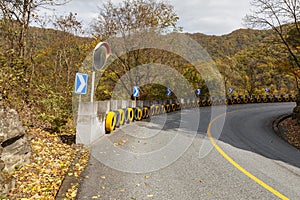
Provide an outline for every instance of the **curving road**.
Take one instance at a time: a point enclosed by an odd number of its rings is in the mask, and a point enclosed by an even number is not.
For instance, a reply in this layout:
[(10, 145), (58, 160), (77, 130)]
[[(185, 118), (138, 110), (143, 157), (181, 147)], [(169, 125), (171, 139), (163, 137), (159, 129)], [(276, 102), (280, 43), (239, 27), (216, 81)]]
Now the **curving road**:
[[(213, 116), (210, 108), (206, 107), (200, 109), (200, 114), (194, 110), (187, 110), (153, 118), (148, 122), (137, 122), (133, 124), (124, 126), (113, 133), (102, 138), (92, 145), (92, 154), (88, 166), (83, 174), (83, 178), (78, 191), (78, 199), (89, 199), (93, 198), (106, 199), (161, 199), (176, 199), (180, 200), (187, 199), (278, 199), (300, 199), (300, 152), (275, 135), (272, 129), (272, 122), (279, 116), (290, 112), (294, 106), (293, 102), (279, 104), (255, 104), (228, 106), (225, 121), (221, 121), (225, 114), (221, 113)], [(207, 137), (207, 132), (215, 138)], [(188, 144), (187, 150), (183, 147)], [(211, 146), (216, 141), (215, 147)]]

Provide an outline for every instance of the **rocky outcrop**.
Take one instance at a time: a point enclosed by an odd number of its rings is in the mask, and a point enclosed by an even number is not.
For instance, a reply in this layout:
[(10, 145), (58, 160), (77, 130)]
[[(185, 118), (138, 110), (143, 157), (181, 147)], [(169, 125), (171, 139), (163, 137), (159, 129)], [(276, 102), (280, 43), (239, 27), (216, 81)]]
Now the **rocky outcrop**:
[(29, 142), (28, 137), (16, 111), (11, 109), (0, 108), (0, 195), (4, 195), (8, 193), (10, 189), (14, 186), (14, 182), (9, 175), (11, 172), (25, 164), (29, 163), (29, 159), (31, 150)]

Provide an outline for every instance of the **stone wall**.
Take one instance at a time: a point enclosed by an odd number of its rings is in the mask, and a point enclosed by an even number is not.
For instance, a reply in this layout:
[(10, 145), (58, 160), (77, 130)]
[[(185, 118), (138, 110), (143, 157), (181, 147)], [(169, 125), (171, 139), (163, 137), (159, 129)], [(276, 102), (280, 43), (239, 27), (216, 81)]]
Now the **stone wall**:
[(5, 196), (14, 185), (14, 181), (12, 179), (9, 175), (11, 172), (25, 164), (29, 163), (29, 159), (31, 152), (29, 141), (28, 137), (16, 111), (15, 110), (2, 108), (0, 106), (0, 195)]

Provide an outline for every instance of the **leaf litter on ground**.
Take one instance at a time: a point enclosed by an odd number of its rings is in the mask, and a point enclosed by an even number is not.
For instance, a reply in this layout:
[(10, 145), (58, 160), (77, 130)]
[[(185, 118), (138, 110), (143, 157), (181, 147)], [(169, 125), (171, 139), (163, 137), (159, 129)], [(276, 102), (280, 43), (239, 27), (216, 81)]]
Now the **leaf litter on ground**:
[[(79, 147), (75, 148), (75, 145), (68, 145), (61, 142), (59, 137), (57, 134), (53, 134), (40, 129), (31, 129), (27, 132), (31, 137), (31, 147), (32, 151), (29, 164), (25, 165), (11, 174), (15, 181), (15, 187), (9, 192), (9, 199), (24, 199), (28, 198), (33, 199), (54, 199), (58, 192), (66, 176), (71, 175), (71, 174), (78, 178), (87, 165), (89, 154), (88, 150), (84, 148), (81, 158), (77, 160), (77, 162), (70, 173), (69, 169), (79, 150)], [(77, 185), (73, 185), (65, 195), (69, 199), (75, 199), (77, 192)]]

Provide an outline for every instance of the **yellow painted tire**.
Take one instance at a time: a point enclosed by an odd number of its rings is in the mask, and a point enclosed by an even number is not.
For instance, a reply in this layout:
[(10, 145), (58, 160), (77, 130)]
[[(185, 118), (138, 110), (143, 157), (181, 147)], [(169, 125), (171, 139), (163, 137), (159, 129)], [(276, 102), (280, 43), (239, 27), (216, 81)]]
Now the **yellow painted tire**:
[(145, 119), (149, 118), (149, 111), (148, 107), (144, 107), (143, 110), (143, 119)]
[(113, 112), (108, 112), (106, 116), (105, 125), (105, 129), (107, 133), (108, 133), (112, 132), (115, 128), (116, 122), (116, 114)]
[(282, 98), (280, 97), (278, 97), (278, 102), (281, 102), (282, 100)]
[(194, 108), (195, 104), (194, 105), (194, 101), (191, 101), (190, 103), (190, 107), (193, 108)]
[(207, 105), (210, 106), (211, 106), (211, 100), (207, 100)]
[(174, 104), (172, 104), (172, 111), (176, 111), (176, 105)]
[(161, 108), (162, 114), (166, 113), (166, 110), (165, 105), (161, 105)]
[(288, 102), (290, 101), (290, 98), (289, 97), (285, 97), (285, 101)]
[(225, 105), (228, 105), (229, 104), (229, 100), (227, 99), (225, 99)]
[(142, 112), (140, 108), (135, 108), (134, 111), (134, 117), (135, 121), (140, 121), (142, 118), (142, 113), (139, 112), (141, 111)]
[(153, 116), (155, 115), (156, 111), (155, 106), (151, 106), (150, 109), (150, 115)]
[(179, 103), (177, 103), (177, 110), (181, 110), (181, 104)]
[(128, 123), (133, 122), (134, 118), (134, 112), (133, 108), (129, 108), (127, 109), (128, 111)]
[(156, 110), (156, 115), (159, 115), (160, 113), (160, 106), (157, 105), (155, 108)]
[(191, 108), (191, 102), (189, 102), (191, 101), (187, 102), (186, 106), (187, 108)]
[(144, 109), (140, 108), (139, 108), (138, 112), (139, 111), (140, 118), (142, 121), (143, 117), (143, 110)]
[(125, 117), (124, 110), (120, 109), (118, 110), (120, 117), (120, 123), (119, 121), (120, 125), (123, 125), (125, 122)]
[(170, 113), (171, 112), (171, 108), (169, 104), (167, 104), (166, 107), (167, 113)]

